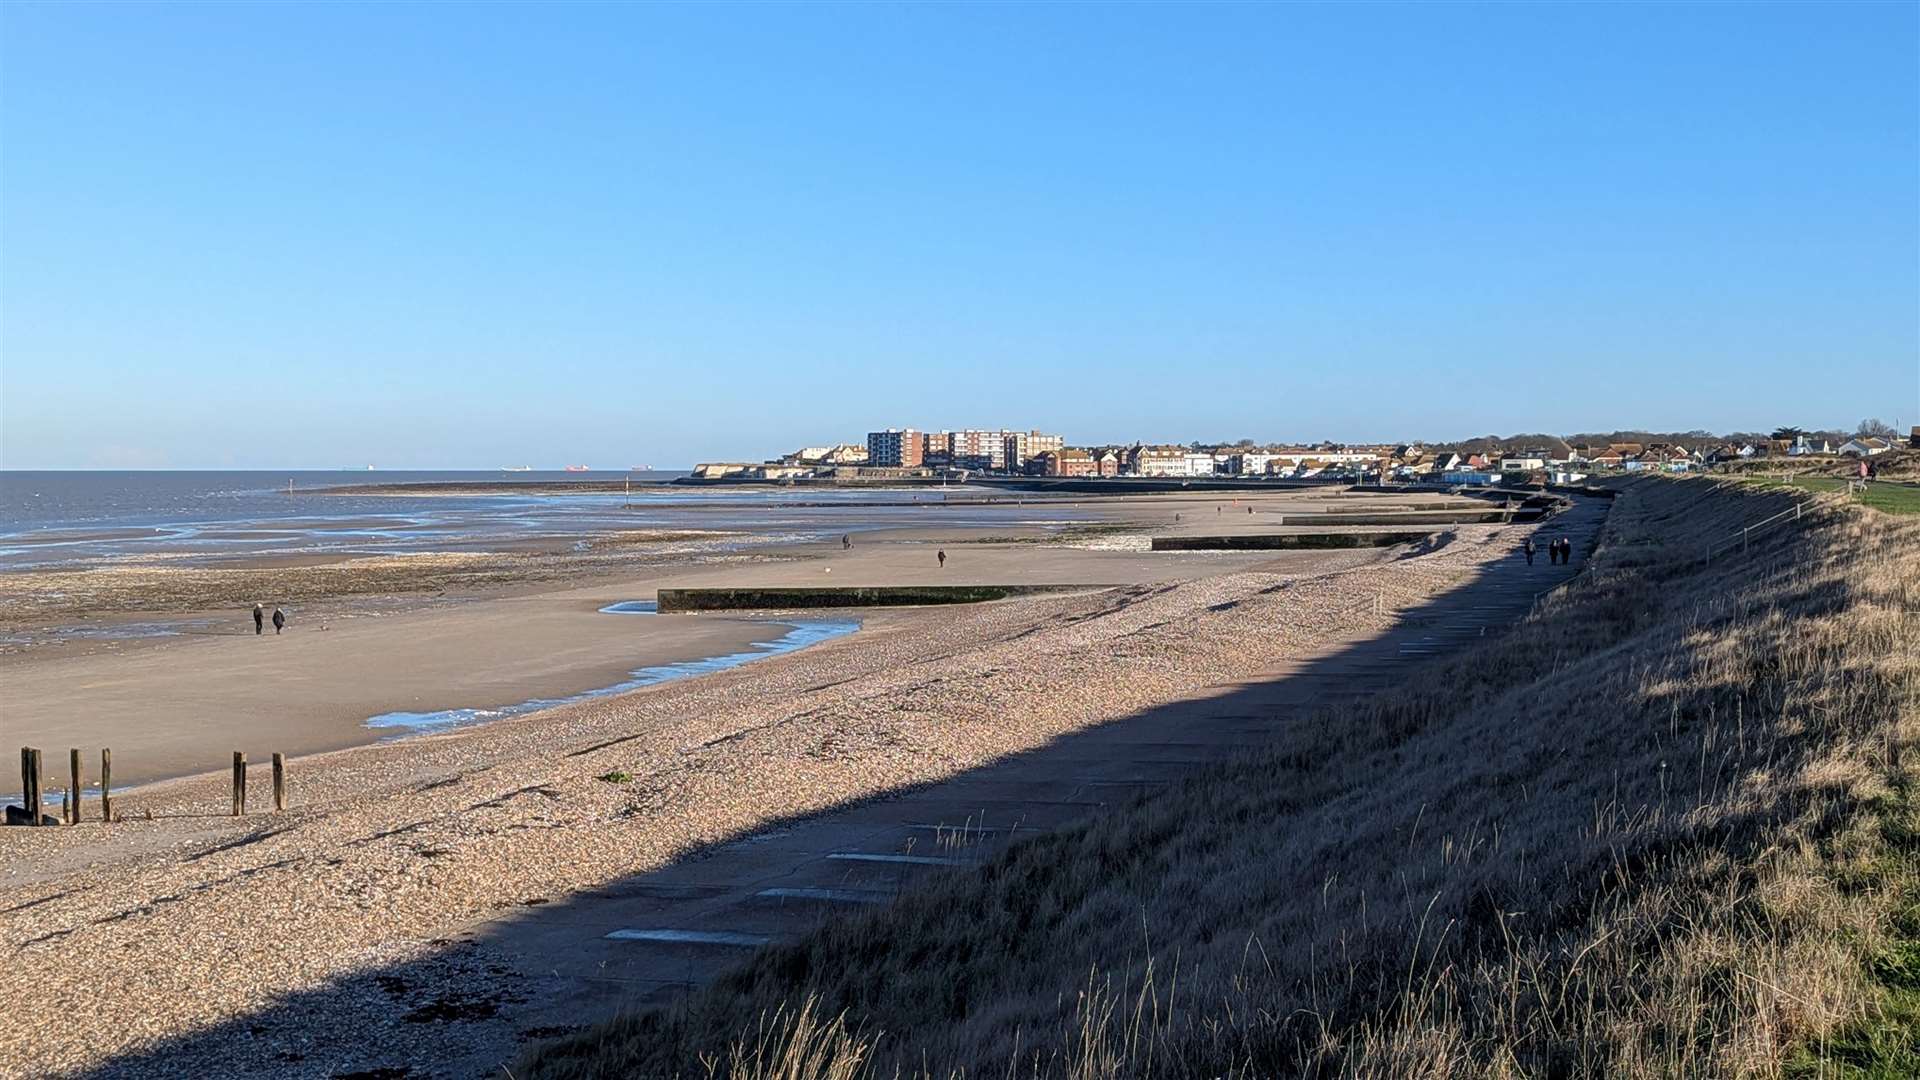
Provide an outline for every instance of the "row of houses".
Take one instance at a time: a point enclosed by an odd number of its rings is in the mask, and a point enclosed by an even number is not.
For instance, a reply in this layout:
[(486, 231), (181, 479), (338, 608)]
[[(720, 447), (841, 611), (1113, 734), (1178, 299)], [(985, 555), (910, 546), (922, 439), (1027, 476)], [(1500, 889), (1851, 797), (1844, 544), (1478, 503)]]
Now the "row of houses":
[[(1068, 448), (1061, 436), (1032, 430), (970, 429), (929, 432), (900, 428), (869, 433), (865, 442), (806, 447), (765, 463), (704, 463), (694, 470), (699, 478), (792, 479), (811, 476), (928, 477), (952, 470), (1057, 477), (1109, 477), (1198, 478), (1219, 476), (1297, 478), (1336, 476), (1362, 480), (1440, 481), (1450, 483), (1492, 483), (1522, 475), (1575, 483), (1594, 470), (1685, 472), (1741, 459), (1839, 454), (1871, 458), (1895, 448), (1893, 440), (1861, 436), (1839, 444), (1812, 436), (1691, 447), (1676, 443), (1619, 443), (1510, 449), (1495, 453), (1454, 452), (1415, 445), (1341, 445), (1211, 448), (1143, 443)], [(1920, 427), (1915, 427), (1911, 442), (1920, 449)]]
[(1065, 477), (1112, 477), (1193, 478), (1223, 476), (1290, 476), (1313, 475), (1332, 467), (1374, 468), (1397, 448), (1328, 446), (1287, 448), (1255, 451), (1241, 449), (1211, 450), (1183, 446), (1138, 443), (1087, 448), (1063, 448), (1037, 455), (1026, 470), (1030, 475)]

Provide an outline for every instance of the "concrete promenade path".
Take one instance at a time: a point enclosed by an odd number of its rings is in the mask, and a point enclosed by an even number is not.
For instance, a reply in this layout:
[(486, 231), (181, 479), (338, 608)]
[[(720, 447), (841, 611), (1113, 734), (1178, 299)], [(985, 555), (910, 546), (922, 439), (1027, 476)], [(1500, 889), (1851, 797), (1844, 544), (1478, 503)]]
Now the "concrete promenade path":
[[(1402, 683), (1413, 665), (1502, 632), (1527, 613), (1538, 595), (1578, 573), (1606, 515), (1605, 499), (1579, 498), (1535, 533), (1542, 548), (1531, 568), (1517, 554), (1463, 588), (1406, 613), (1390, 631), (1341, 640), (1197, 697), (1093, 728), (920, 790), (800, 820), (709, 849), (703, 855), (561, 902), (516, 910), (475, 927), (489, 957), (516, 969), (532, 992), (510, 1012), (520, 1032), (557, 1033), (636, 1007), (667, 1002), (738, 963), (755, 947), (796, 938), (830, 915), (884, 903), (925, 875), (976, 864), (1022, 836), (1067, 825), (1165, 787), (1196, 769), (1258, 749), (1280, 729), (1314, 712)], [(1544, 543), (1562, 535), (1574, 539), (1573, 566), (1549, 566)], [(470, 1075), (499, 1075), (497, 1059), (471, 1061)]]

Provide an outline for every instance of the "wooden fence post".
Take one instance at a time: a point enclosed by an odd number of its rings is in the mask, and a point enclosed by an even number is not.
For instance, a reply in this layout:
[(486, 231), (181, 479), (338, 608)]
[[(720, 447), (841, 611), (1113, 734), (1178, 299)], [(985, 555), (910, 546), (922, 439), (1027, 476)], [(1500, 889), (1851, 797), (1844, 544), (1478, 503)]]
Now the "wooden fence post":
[(69, 762), (70, 766), (70, 811), (67, 821), (68, 825), (77, 825), (81, 819), (82, 773), (81, 752), (78, 748), (70, 748)]
[(276, 812), (283, 812), (285, 808), (285, 776), (284, 757), (281, 752), (273, 752), (272, 757), (272, 768), (274, 807)]
[(244, 752), (234, 751), (232, 761), (232, 816), (243, 816), (245, 812), (246, 788), (246, 758)]
[(41, 823), (40, 806), (42, 797), (40, 768), (41, 756), (39, 749), (22, 747), (23, 800), (29, 817), (29, 824), (37, 826)]
[(104, 822), (109, 824), (113, 821), (111, 805), (111, 750), (102, 748), (101, 755), (102, 816)]

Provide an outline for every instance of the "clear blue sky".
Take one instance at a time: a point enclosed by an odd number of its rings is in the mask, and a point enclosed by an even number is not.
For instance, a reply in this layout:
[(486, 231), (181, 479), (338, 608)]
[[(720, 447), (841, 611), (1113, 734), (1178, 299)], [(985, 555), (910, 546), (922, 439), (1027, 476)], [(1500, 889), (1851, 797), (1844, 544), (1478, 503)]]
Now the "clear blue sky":
[(1529, 429), (1848, 427), (1866, 415), (1920, 424), (1920, 7), (1910, 3), (1793, 5), (1213, 6), (32, 5), (0, 4), (0, 456), (5, 467), (622, 466), (763, 455), (890, 426), (1042, 425), (1073, 440), (1455, 437)]

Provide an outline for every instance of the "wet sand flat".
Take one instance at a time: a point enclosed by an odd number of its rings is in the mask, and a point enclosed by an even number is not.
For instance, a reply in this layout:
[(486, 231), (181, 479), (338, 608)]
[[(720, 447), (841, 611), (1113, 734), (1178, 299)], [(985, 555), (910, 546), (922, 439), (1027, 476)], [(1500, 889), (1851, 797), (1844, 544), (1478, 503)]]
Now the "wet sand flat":
[(436, 611), (340, 621), (323, 627), (294, 624), (284, 635), (200, 637), (170, 641), (135, 651), (15, 661), (4, 668), (8, 741), (58, 750), (81, 746), (94, 761), (101, 746), (114, 750), (116, 786), (217, 768), (235, 749), (258, 761), (275, 751), (299, 755), (363, 744), (396, 734), (365, 727), (365, 719), (387, 712), (499, 707), (594, 690), (620, 682), (634, 669), (739, 652), (780, 632), (747, 619), (682, 620), (601, 614), (597, 608), (631, 597), (603, 589), (479, 602)]

